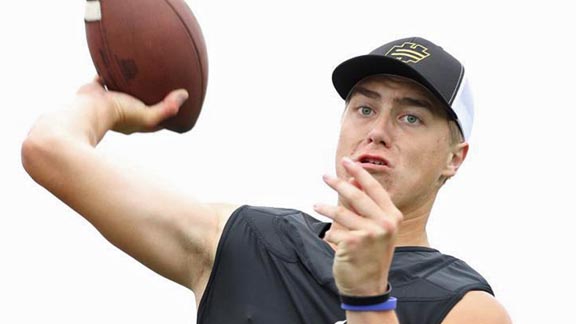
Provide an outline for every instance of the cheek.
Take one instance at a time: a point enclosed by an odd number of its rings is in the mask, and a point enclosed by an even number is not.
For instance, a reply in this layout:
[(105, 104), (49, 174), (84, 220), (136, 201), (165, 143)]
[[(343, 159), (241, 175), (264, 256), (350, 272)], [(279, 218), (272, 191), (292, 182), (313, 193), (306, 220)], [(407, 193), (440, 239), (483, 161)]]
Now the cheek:
[(401, 156), (403, 164), (401, 163), (405, 168), (406, 176), (411, 178), (416, 177), (432, 177), (440, 172), (443, 167), (444, 166), (447, 154), (446, 145), (442, 138), (429, 138), (418, 141), (412, 141), (404, 143)]
[(432, 145), (425, 149), (418, 151), (412, 152), (411, 156), (407, 158), (407, 167), (412, 170), (411, 174), (413, 178), (419, 179), (423, 182), (434, 182), (439, 178), (444, 167), (447, 153), (438, 146), (438, 143), (430, 143)]

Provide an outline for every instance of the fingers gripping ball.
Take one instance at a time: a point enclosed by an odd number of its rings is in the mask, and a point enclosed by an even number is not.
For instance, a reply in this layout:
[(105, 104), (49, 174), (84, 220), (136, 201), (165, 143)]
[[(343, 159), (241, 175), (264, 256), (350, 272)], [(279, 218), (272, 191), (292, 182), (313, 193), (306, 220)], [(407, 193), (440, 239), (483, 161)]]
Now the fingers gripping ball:
[(86, 5), (85, 21), (87, 42), (95, 68), (109, 90), (119, 91), (132, 95), (150, 106), (159, 102), (172, 90), (183, 88), (189, 92), (189, 98), (180, 109), (177, 115), (164, 121), (161, 126), (176, 132), (186, 132), (194, 126), (200, 114), (207, 87), (208, 67), (206, 45), (199, 25), (192, 12), (184, 0), (87, 0)]

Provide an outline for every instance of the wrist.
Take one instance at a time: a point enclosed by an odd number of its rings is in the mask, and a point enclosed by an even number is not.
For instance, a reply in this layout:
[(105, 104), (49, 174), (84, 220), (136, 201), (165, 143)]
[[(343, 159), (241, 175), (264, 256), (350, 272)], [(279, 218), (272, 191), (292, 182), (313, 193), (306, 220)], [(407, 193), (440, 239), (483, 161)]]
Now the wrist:
[(362, 312), (350, 311), (346, 311), (346, 324), (355, 324), (359, 323), (364, 324), (399, 324), (395, 311), (366, 311)]
[(112, 129), (117, 121), (118, 115), (114, 108), (104, 103), (93, 100), (90, 96), (78, 95), (75, 99), (72, 105), (74, 112), (76, 122), (74, 122), (75, 129), (73, 130), (79, 134), (77, 135), (84, 136), (92, 146), (96, 146), (108, 131)]
[(397, 299), (394, 297), (389, 297), (386, 301), (374, 304), (366, 305), (352, 305), (342, 302), (341, 307), (343, 310), (355, 312), (365, 312), (384, 311), (388, 311), (395, 310), (397, 306)]
[(384, 294), (388, 291), (390, 287), (388, 282), (387, 278), (379, 278), (379, 281), (364, 280), (360, 283), (356, 282), (350, 283), (346, 286), (336, 284), (340, 295), (349, 296), (372, 296)]
[(394, 310), (396, 307), (397, 299), (391, 296), (392, 287), (388, 282), (386, 291), (383, 294), (367, 296), (360, 296), (340, 295), (341, 302), (341, 309), (348, 311), (385, 311)]

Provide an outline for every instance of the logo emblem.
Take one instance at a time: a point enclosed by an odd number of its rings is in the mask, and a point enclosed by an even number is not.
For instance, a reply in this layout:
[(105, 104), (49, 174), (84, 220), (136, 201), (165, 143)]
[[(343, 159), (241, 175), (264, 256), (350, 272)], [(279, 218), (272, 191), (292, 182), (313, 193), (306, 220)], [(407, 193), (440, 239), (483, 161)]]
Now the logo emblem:
[(390, 57), (395, 58), (405, 63), (417, 63), (426, 58), (430, 55), (427, 48), (422, 45), (415, 43), (409, 42), (405, 42), (401, 45), (397, 45), (392, 47), (385, 55)]

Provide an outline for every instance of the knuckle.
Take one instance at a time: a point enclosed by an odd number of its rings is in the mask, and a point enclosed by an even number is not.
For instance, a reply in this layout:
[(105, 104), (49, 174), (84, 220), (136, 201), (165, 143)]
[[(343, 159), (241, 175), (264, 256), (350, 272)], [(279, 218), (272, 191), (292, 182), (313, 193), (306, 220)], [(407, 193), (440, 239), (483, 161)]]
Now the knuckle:
[(364, 194), (359, 190), (351, 190), (349, 194), (349, 199), (353, 201), (360, 201), (364, 196)]
[(400, 225), (403, 220), (403, 214), (399, 211), (394, 211), (381, 216), (376, 221), (380, 227), (384, 228), (390, 231), (395, 231)]
[(388, 236), (389, 232), (385, 229), (381, 227), (376, 227), (371, 233), (371, 239), (376, 240), (374, 241), (378, 240), (378, 241)]
[(378, 224), (377, 225), (375, 231), (375, 235), (378, 237), (385, 237), (391, 235), (392, 235), (398, 231), (399, 227), (399, 222), (394, 218), (382, 217), (374, 221)]
[(392, 220), (393, 218), (396, 222), (396, 226), (400, 226), (398, 225), (403, 221), (404, 217), (403, 213), (399, 212), (401, 211), (397, 211), (393, 213), (392, 214)]
[(335, 216), (337, 219), (341, 219), (346, 215), (347, 211), (345, 207), (340, 205), (336, 207), (335, 212)]
[(385, 231), (375, 226), (375, 227), (368, 229), (367, 229), (363, 231), (358, 234), (357, 239), (360, 241), (369, 243), (371, 242), (375, 242), (379, 240), (384, 236), (385, 236)]
[(327, 240), (331, 242), (332, 242), (334, 238), (333, 231), (331, 230), (329, 230), (325, 233), (324, 238)]
[(389, 226), (388, 221), (385, 217), (381, 217), (375, 220), (375, 221), (378, 227), (378, 228), (383, 229), (387, 229)]
[(345, 242), (347, 246), (353, 247), (359, 245), (363, 240), (362, 234), (358, 234), (356, 235), (350, 235), (346, 237)]
[(144, 125), (143, 123), (144, 128), (149, 129), (153, 128), (157, 125), (157, 121), (156, 116), (153, 115), (149, 115), (144, 118)]

